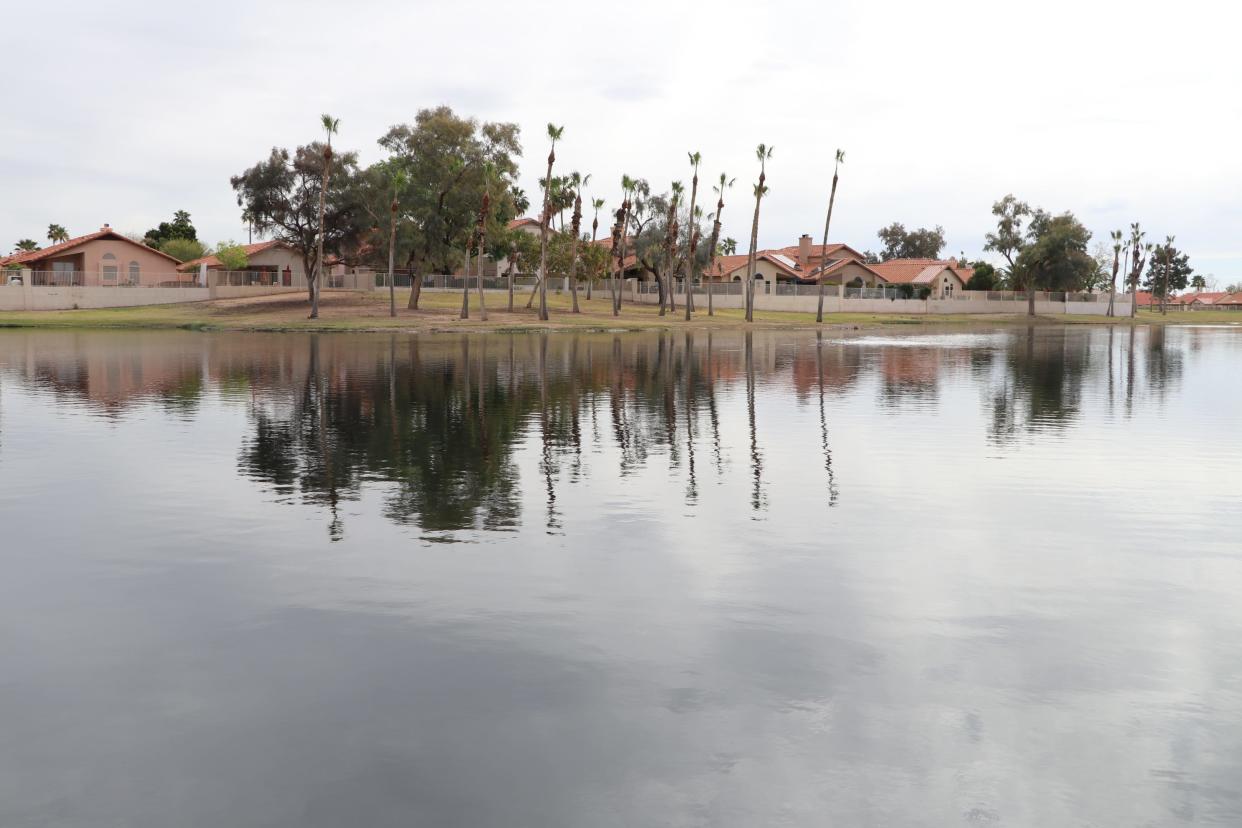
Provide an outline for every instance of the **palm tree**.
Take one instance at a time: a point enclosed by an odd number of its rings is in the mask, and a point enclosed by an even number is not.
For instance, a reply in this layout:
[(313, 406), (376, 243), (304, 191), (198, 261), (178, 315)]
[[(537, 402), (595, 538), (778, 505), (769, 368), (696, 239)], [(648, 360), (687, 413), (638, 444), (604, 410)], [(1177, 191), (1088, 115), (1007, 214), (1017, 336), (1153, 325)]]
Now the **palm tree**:
[(621, 207), (617, 210), (617, 220), (613, 230), (613, 249), (617, 259), (617, 267), (613, 281), (613, 317), (619, 316), (621, 304), (621, 283), (624, 273), (627, 231), (632, 203), (631, 198), (636, 188), (636, 180), (627, 175), (623, 174), (622, 178), (623, 198)]
[(464, 243), (462, 285), (463, 289), (461, 310), (459, 316), (463, 320), (468, 319), (469, 314), (468, 305), (469, 301), (470, 271), (472, 256), (472, 245), (477, 234), (477, 228), (468, 233)]
[(390, 234), (388, 256), (388, 276), (390, 299), (390, 317), (396, 317), (395, 302), (395, 277), (394, 272), (396, 240), (399, 211), (399, 195), (404, 189), (408, 182), (408, 176), (404, 170), (398, 169), (392, 175), (391, 183), (392, 191), (390, 206)]
[(733, 186), (736, 179), (728, 179), (726, 174), (722, 172), (719, 177), (719, 184), (713, 186), (713, 190), (718, 194), (718, 200), (714, 217), (712, 234), (708, 252), (709, 258), (707, 269), (707, 275), (708, 316), (714, 316), (713, 299), (714, 269), (719, 250), (720, 236), (722, 225), (721, 217), (724, 205), (724, 192)]
[[(838, 148), (836, 151), (830, 197), (825, 224), (821, 254), (821, 262), (820, 266), (821, 272), (818, 287), (817, 324), (822, 323), (825, 285), (823, 272), (827, 265), (827, 248), (829, 241), (829, 232), (839, 177), (839, 165), (844, 161), (844, 151)], [(844, 274), (841, 281), (844, 282)]]
[(57, 244), (69, 240), (69, 235), (65, 227), (59, 224), (52, 223), (48, 225), (47, 237), (52, 244)]
[(1138, 299), (1137, 298), (1139, 279), (1146, 261), (1146, 253), (1150, 251), (1152, 245), (1148, 244), (1144, 248), (1143, 241), (1145, 234), (1141, 229), (1140, 224), (1136, 222), (1131, 225), (1130, 245), (1131, 249), (1131, 270), (1129, 275), (1131, 298), (1131, 318), (1135, 318), (1137, 314)]
[(551, 144), (547, 162), (547, 169), (546, 180), (548, 184), (544, 188), (544, 203), (540, 226), (540, 256), (539, 279), (540, 302), (539, 317), (543, 322), (548, 320), (546, 275), (549, 223), (551, 219), (552, 170), (555, 160), (555, 145), (562, 136), (564, 127), (558, 127), (551, 123), (547, 123), (547, 134)]
[(698, 151), (687, 153), (693, 171), (689, 214), (690, 226), (689, 231), (686, 279), (685, 321), (690, 321), (693, 308), (693, 293), (695, 277), (695, 260), (698, 241), (697, 234), (698, 226), (696, 212), (697, 192), (699, 181), (698, 170), (701, 163), (701, 155)]
[(666, 223), (665, 255), (666, 263), (664, 276), (661, 281), (663, 286), (659, 314), (663, 318), (667, 306), (669, 310), (675, 311), (675, 302), (672, 294), (673, 288), (673, 277), (676, 264), (676, 252), (679, 228), (677, 218), (677, 211), (684, 188), (681, 182), (673, 182), (671, 186), (671, 192)]
[(746, 301), (745, 318), (747, 322), (753, 322), (754, 298), (754, 271), (756, 263), (757, 249), (757, 237), (762, 196), (767, 192), (766, 181), (766, 161), (772, 157), (772, 149), (761, 142), (756, 149), (756, 155), (761, 165), (761, 171), (757, 183), (754, 188), (755, 204), (747, 266), (746, 279)]
[(489, 161), (484, 164), (483, 172), (485, 189), (480, 210), (476, 233), (478, 255), (476, 273), (476, 283), (478, 292), (480, 309), (480, 317), (481, 321), (487, 321), (488, 317), (485, 302), (485, 295), (483, 281), (483, 262), (487, 236), (486, 231), (488, 221), (490, 217), (491, 202), (490, 189), (495, 169), (493, 164)]
[(317, 246), (315, 271), (310, 288), (312, 308), (310, 318), (314, 319), (318, 318), (318, 308), (323, 272), (324, 248), (324, 227), (326, 194), (330, 181), (332, 157), (331, 138), (339, 132), (340, 120), (324, 113), (321, 117), (321, 125), (326, 135), (326, 144), (323, 152), (324, 166), (322, 183), (319, 195), (317, 237)]
[(25, 238), (18, 241), (15, 246), (15, 250), (26, 252), (32, 252), (40, 249), (39, 245), (34, 239)]
[(731, 237), (726, 237), (721, 244), (721, 248), (724, 255), (735, 255), (737, 250), (738, 243), (737, 240)]
[(1114, 306), (1116, 289), (1116, 282), (1121, 260), (1121, 252), (1123, 245), (1122, 240), (1123, 234), (1121, 230), (1115, 230), (1110, 232), (1110, 237), (1113, 243), (1114, 257), (1110, 286), (1109, 304), (1107, 309), (1106, 316), (1111, 317), (1115, 316), (1115, 310)]
[(573, 211), (571, 221), (571, 234), (570, 273), (569, 277), (572, 300), (572, 313), (576, 314), (580, 313), (577, 288), (578, 252), (580, 239), (582, 212), (582, 205), (581, 190), (582, 186), (589, 182), (590, 175), (583, 176), (575, 170), (568, 178), (568, 182), (571, 186), (574, 194)]
[[(600, 198), (592, 199), (591, 203), (594, 213), (592, 227), (592, 235), (591, 242), (593, 248), (596, 242), (599, 222), (599, 212), (605, 204), (604, 199)], [(587, 280), (587, 297), (588, 303), (592, 298), (592, 289), (594, 278)]]

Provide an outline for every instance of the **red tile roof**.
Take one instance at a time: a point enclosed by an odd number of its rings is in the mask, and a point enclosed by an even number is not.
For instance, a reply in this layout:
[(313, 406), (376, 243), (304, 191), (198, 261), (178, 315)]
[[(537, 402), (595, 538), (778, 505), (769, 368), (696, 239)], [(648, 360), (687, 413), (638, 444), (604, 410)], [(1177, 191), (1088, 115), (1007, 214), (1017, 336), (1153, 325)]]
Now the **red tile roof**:
[(968, 269), (958, 267), (956, 260), (942, 260), (922, 258), (911, 258), (907, 259), (895, 259), (870, 266), (890, 283), (928, 284), (942, 271), (948, 269), (964, 282), (967, 280), (961, 276), (961, 272)]
[(166, 258), (180, 265), (180, 260), (156, 249), (135, 241), (109, 228), (105, 227), (100, 230), (34, 251), (27, 251), (0, 258), (0, 266), (11, 264), (31, 264), (58, 256), (70, 250), (95, 240), (106, 239), (126, 242)]
[(528, 226), (532, 226), (539, 227), (540, 223), (539, 220), (528, 217), (521, 217), (509, 221), (505, 227), (510, 230)]
[[(188, 271), (197, 269), (201, 265), (205, 264), (210, 268), (222, 265), (217, 256), (213, 254), (184, 262), (179, 269)], [(278, 240), (270, 240), (241, 246), (248, 256), (256, 255), (275, 246), (288, 247), (290, 246)]]

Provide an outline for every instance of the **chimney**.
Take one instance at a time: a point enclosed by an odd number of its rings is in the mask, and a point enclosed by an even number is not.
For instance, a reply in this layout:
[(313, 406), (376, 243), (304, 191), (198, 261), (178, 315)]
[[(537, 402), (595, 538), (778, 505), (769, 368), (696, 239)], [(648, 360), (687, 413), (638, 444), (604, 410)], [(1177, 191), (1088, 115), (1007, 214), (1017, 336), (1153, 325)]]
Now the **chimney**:
[(110, 232), (111, 230), (110, 224), (104, 223), (100, 229), (101, 232)]
[(809, 272), (811, 268), (811, 263), (812, 241), (809, 234), (802, 234), (799, 240), (799, 263), (803, 270)]

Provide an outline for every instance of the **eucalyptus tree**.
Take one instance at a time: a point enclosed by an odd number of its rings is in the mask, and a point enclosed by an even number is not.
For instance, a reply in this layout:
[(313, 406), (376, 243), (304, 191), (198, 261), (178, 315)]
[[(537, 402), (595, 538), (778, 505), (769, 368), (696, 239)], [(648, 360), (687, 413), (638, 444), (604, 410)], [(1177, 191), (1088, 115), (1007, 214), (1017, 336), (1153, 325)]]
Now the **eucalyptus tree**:
[(1115, 316), (1115, 305), (1116, 283), (1121, 261), (1121, 253), (1123, 245), (1123, 234), (1121, 230), (1115, 230), (1110, 233), (1113, 249), (1113, 259), (1110, 282), (1109, 301), (1106, 316), (1111, 317)]
[[(839, 165), (844, 161), (844, 151), (838, 148), (835, 153), (834, 170), (821, 250), (820, 277), (818, 281), (818, 294), (816, 322), (822, 324), (825, 289), (824, 272), (827, 265), (827, 250), (831, 221), (839, 178)], [(844, 275), (841, 280), (844, 282)]]
[[(595, 198), (590, 202), (593, 209), (592, 235), (591, 240), (592, 249), (596, 246), (599, 221), (599, 213), (605, 203), (604, 199), (600, 198)], [(592, 298), (592, 288), (595, 278), (587, 280), (587, 297), (588, 303)]]
[(708, 275), (707, 281), (708, 315), (714, 316), (713, 297), (714, 273), (716, 260), (719, 254), (720, 234), (722, 227), (721, 217), (724, 206), (724, 195), (726, 190), (732, 187), (736, 179), (729, 179), (726, 174), (722, 172), (719, 177), (719, 183), (712, 188), (718, 197), (715, 213), (713, 215), (713, 227), (708, 252), (709, 259), (706, 271)]
[(340, 120), (324, 113), (321, 117), (321, 125), (325, 133), (326, 139), (323, 149), (323, 178), (319, 194), (319, 203), (317, 229), (316, 272), (311, 284), (311, 319), (317, 318), (323, 275), (324, 243), (324, 223), (326, 196), (330, 182), (332, 169), (333, 153), (331, 144), (332, 136), (339, 132)]
[(555, 161), (555, 145), (562, 137), (564, 128), (547, 123), (547, 134), (550, 141), (550, 150), (547, 160), (547, 172), (545, 180), (549, 184), (544, 187), (544, 202), (540, 222), (540, 248), (539, 293), (540, 300), (539, 317), (543, 322), (549, 319), (547, 303), (547, 272), (548, 233), (552, 207), (551, 194), (552, 171)]
[(772, 157), (772, 148), (762, 143), (756, 147), (756, 156), (760, 163), (760, 172), (757, 184), (754, 186), (755, 208), (752, 222), (751, 237), (748, 257), (746, 279), (746, 304), (745, 317), (747, 322), (753, 322), (754, 314), (754, 272), (757, 254), (757, 239), (762, 198), (767, 193), (766, 178), (766, 161)]
[(697, 196), (699, 181), (698, 173), (701, 162), (701, 154), (696, 151), (687, 153), (693, 172), (691, 182), (691, 193), (689, 207), (690, 224), (687, 243), (688, 250), (687, 261), (685, 311), (685, 321), (690, 321), (693, 310), (693, 294), (696, 271), (696, 254), (698, 242), (698, 223), (696, 214)]

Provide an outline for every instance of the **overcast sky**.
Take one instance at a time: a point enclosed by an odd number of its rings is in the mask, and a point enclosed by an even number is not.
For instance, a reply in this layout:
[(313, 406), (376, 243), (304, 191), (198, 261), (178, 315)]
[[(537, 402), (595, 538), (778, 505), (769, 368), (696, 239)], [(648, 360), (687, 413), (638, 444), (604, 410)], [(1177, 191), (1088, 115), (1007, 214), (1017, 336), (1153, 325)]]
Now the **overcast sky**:
[(1223, 283), (1242, 280), (1242, 66), (1235, 45), (1242, 11), (1226, 2), (1103, 2), (1084, 0), (1013, 4), (991, 0), (716, 3), (433, 2), (159, 3), (118, 1), (109, 3), (21, 3), (6, 7), (0, 109), (0, 251), (26, 236), (44, 242), (48, 222), (64, 223), (75, 236), (105, 223), (138, 233), (186, 208), (207, 242), (246, 236), (228, 179), (278, 147), (317, 139), (320, 112), (341, 118), (340, 146), (358, 150), (364, 163), (383, 157), (375, 140), (392, 124), (411, 121), (419, 108), (445, 103), (466, 115), (520, 123), (524, 142), (523, 187), (535, 194), (546, 151), (543, 127), (549, 120), (566, 126), (558, 166), (593, 174), (592, 194), (615, 203), (621, 172), (647, 178), (659, 189), (688, 176), (687, 150), (701, 151), (707, 181), (726, 171), (738, 180), (724, 212), (726, 235), (748, 239), (757, 142), (775, 146), (761, 225), (761, 247), (793, 244), (801, 232), (821, 235), (834, 148), (846, 150), (832, 236), (859, 248), (878, 248), (875, 230), (891, 221), (946, 228), (948, 254), (980, 255), (993, 201), (1009, 192), (1052, 211), (1073, 210), (1099, 238), (1139, 220), (1156, 241), (1173, 233), (1197, 270)]

